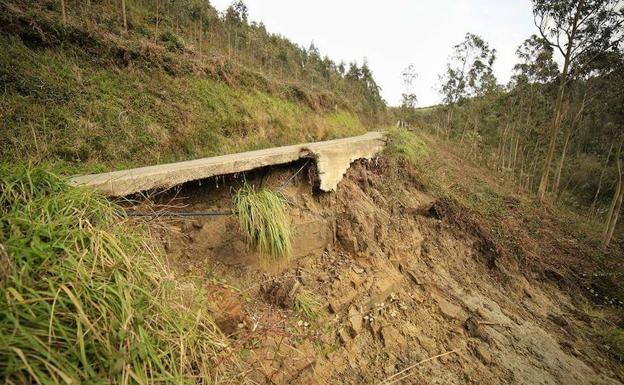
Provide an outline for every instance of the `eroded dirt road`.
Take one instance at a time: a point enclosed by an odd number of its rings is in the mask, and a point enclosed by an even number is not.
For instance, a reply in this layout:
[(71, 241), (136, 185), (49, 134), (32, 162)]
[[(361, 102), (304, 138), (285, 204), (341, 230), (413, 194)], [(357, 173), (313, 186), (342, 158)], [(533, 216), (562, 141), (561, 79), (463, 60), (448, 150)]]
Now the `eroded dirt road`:
[[(292, 203), (291, 212), (296, 231), (294, 259), (288, 263), (268, 268), (257, 262), (259, 257), (247, 249), (234, 216), (160, 220), (153, 223), (173, 263), (181, 273), (202, 278), (219, 326), (232, 337), (230, 349), (244, 361), (238, 377), (224, 378), (224, 382), (259, 384), (532, 384), (622, 384), (603, 347), (592, 337), (603, 321), (588, 316), (583, 310), (588, 303), (576, 293), (567, 294), (552, 281), (545, 281), (497, 252), (497, 245), (479, 230), (479, 226), (463, 218), (461, 211), (420, 190), (416, 181), (387, 179), (382, 162), (359, 162), (351, 168), (335, 194), (314, 193), (310, 183), (313, 173), (304, 173), (283, 191)], [(184, 203), (183, 211), (228, 209), (231, 201), (231, 180), (223, 184), (188, 185), (177, 191), (175, 201), (172, 194), (158, 198), (159, 203)], [(270, 187), (279, 187), (298, 165), (249, 174), (247, 181)], [(297, 293), (310, 293), (320, 304), (317, 319), (292, 310)], [(425, 359), (449, 352), (454, 352), (425, 362), (406, 372), (402, 371)]]

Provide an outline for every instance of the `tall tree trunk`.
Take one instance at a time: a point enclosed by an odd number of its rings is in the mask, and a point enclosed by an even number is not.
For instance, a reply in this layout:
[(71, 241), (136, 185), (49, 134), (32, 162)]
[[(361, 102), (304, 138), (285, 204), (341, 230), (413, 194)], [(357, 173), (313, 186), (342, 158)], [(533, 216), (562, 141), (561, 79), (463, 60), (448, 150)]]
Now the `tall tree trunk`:
[(602, 183), (604, 174), (608, 166), (609, 161), (610, 157), (613, 147), (613, 143), (611, 143), (605, 163), (604, 167), (602, 168), (597, 189), (593, 199), (592, 204), (590, 207), (590, 214), (593, 215), (596, 209), (596, 206), (600, 191), (601, 191)]
[(123, 20), (124, 32), (128, 33), (127, 32), (128, 30), (127, 27), (127, 23), (126, 4), (126, 0), (122, 0), (122, 12)]
[(607, 221), (603, 235), (603, 247), (607, 247), (612, 240), (613, 234), (619, 218), (619, 214), (624, 196), (624, 190), (622, 184), (622, 177), (621, 152), (623, 140), (620, 144), (616, 155), (617, 177), (617, 183), (616, 187), (607, 217)]
[(450, 138), (451, 129), (451, 125), (453, 113), (453, 106), (451, 103), (448, 108), (447, 115), (447, 139)]
[(201, 15), (198, 24), (198, 43), (199, 53), (201, 56), (202, 52), (202, 42), (203, 28), (201, 19)]
[(231, 41), (231, 28), (228, 24), (227, 34), (228, 44), (228, 57), (230, 60), (232, 56)]
[(518, 152), (520, 139), (520, 135), (519, 131), (516, 135), (515, 145), (513, 158), (513, 162), (512, 166), (514, 170), (516, 169), (518, 157)]
[(65, 0), (61, 0), (61, 4), (62, 18), (63, 25), (65, 25), (67, 24), (66, 7)]
[(156, 38), (158, 38), (159, 22), (160, 21), (159, 6), (160, 0), (156, 0), (156, 35), (155, 33)]
[(505, 166), (505, 155), (504, 151), (505, 147), (505, 142), (509, 126), (507, 123), (499, 140), (497, 154), (499, 162), (500, 171), (502, 172), (504, 170)]
[(619, 215), (621, 210), (622, 202), (624, 199), (624, 189), (622, 188), (621, 177), (618, 186), (618, 190), (615, 191), (619, 194), (614, 195), (614, 200), (610, 220), (606, 229), (603, 242), (603, 247), (607, 247), (610, 243), (613, 237), (614, 231), (619, 219)]
[(549, 177), (551, 164), (554, 157), (558, 135), (560, 130), (563, 116), (563, 103), (567, 88), (569, 69), (574, 41), (576, 34), (581, 10), (583, 6), (584, 0), (579, 0), (572, 24), (572, 29), (568, 37), (566, 52), (564, 56), (564, 64), (560, 79), (556, 101), (554, 109), (548, 148), (544, 164), (538, 192), (538, 198), (540, 202), (544, 201), (549, 181)]
[(571, 134), (571, 130), (567, 133), (559, 163), (556, 173), (554, 185), (553, 189), (553, 193), (556, 200), (558, 197), (559, 189), (562, 171), (565, 163), (566, 154)]
[(568, 60), (565, 62), (564, 71), (561, 76), (562, 77), (555, 105), (554, 113), (554, 117), (550, 131), (549, 142), (541, 178), (538, 190), (538, 199), (543, 202), (544, 200), (549, 181), (550, 167), (554, 156), (557, 140), (561, 125), (562, 115), (562, 101), (565, 95), (566, 87), (566, 81), (568, 66)]

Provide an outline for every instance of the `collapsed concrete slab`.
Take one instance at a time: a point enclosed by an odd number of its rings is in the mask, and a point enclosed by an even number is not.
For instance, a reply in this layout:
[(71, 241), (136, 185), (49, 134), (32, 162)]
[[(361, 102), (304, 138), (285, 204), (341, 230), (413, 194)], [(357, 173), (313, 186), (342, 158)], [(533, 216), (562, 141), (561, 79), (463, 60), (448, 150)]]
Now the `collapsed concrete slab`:
[(320, 179), (320, 189), (324, 191), (334, 191), (352, 162), (358, 159), (372, 159), (385, 145), (385, 134), (378, 132), (370, 132), (361, 136), (318, 142), (300, 144), (207, 158), (98, 174), (85, 175), (72, 178), (69, 183), (76, 186), (87, 186), (95, 189), (108, 196), (123, 196), (147, 190), (169, 188), (190, 181), (247, 171), (262, 167), (289, 163), (302, 158), (311, 158), (315, 160)]

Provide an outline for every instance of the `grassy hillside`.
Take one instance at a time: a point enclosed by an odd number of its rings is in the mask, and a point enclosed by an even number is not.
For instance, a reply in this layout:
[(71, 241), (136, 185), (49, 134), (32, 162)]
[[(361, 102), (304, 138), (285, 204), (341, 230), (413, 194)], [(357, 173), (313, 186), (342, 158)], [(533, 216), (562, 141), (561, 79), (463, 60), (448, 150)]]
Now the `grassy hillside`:
[(213, 358), (228, 342), (215, 325), (202, 288), (193, 281), (175, 277), (165, 262), (161, 251), (143, 229), (117, 216), (119, 208), (94, 192), (69, 187), (64, 180), (41, 168), (11, 167), (1, 166), (0, 171), (0, 321), (0, 378), (8, 384), (145, 383), (193, 383), (192, 376), (203, 376), (209, 383), (219, 369)]
[[(313, 75), (309, 78), (283, 71), (281, 77), (275, 73), (278, 66), (266, 67), (253, 60), (240, 48), (232, 55), (232, 47), (222, 47), (218, 32), (201, 32), (214, 38), (199, 47), (191, 42), (193, 19), (185, 10), (203, 12), (216, 17), (210, 26), (214, 29), (227, 27), (241, 36), (259, 28), (245, 22), (219, 18), (210, 6), (189, 2), (188, 9), (170, 9), (167, 18), (160, 9), (158, 28), (153, 22), (152, 2), (128, 1), (127, 13), (131, 21), (127, 32), (120, 28), (116, 3), (96, 2), (88, 6), (81, 3), (67, 2), (65, 23), (56, 1), (3, 3), (0, 8), (0, 85), (3, 91), (0, 97), (0, 160), (52, 164), (63, 172), (98, 171), (227, 153), (303, 141), (319, 140), (359, 134), (379, 123), (379, 117), (371, 119), (370, 110), (361, 104), (367, 97), (352, 91), (364, 79), (350, 79), (347, 73), (331, 84)], [(293, 50), (302, 50), (283, 38), (277, 41)], [(312, 65), (304, 65), (306, 71), (311, 71)], [(264, 31), (266, 40), (273, 36)]]

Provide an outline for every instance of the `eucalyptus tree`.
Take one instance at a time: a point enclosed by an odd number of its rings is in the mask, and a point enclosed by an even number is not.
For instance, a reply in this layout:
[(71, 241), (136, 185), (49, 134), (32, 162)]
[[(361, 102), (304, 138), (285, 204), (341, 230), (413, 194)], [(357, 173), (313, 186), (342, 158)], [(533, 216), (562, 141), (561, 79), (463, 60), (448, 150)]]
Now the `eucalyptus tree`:
[(440, 76), (441, 86), (440, 91), (443, 96), (443, 100), (447, 107), (447, 128), (450, 133), (453, 111), (456, 105), (460, 104), (469, 98), (481, 97), (496, 88), (496, 79), (493, 73), (492, 66), (496, 58), (496, 50), (492, 48), (480, 36), (467, 32), (463, 41), (453, 47), (453, 51), (444, 74)]
[(624, 18), (621, 0), (533, 0), (533, 11), (535, 22), (544, 41), (562, 56), (563, 67), (558, 80), (558, 88), (552, 116), (549, 140), (538, 190), (538, 198), (543, 201), (549, 182), (549, 175), (563, 118), (564, 106), (569, 84), (582, 69), (593, 61), (595, 57), (592, 53), (597, 53), (617, 49), (623, 38), (623, 33), (621, 29)]
[(404, 122), (408, 122), (412, 116), (418, 100), (414, 90), (414, 83), (418, 77), (418, 73), (416, 72), (414, 64), (409, 64), (404, 70), (401, 75), (404, 89), (402, 96), (400, 109), (401, 113), (401, 118)]
[(496, 80), (493, 74), (492, 66), (496, 58), (496, 50), (489, 47), (488, 43), (484, 41), (481, 37), (471, 33), (466, 33), (464, 41), (454, 46), (454, 50), (447, 67), (446, 71), (441, 77), (442, 84), (441, 88), (441, 92), (444, 98), (444, 102), (451, 105), (464, 100), (470, 97), (481, 96), (496, 86)]
[(558, 67), (553, 58), (553, 50), (542, 38), (532, 34), (515, 50), (519, 61), (513, 68), (512, 76), (508, 87), (509, 93), (505, 100), (506, 106), (506, 111), (503, 115), (504, 124), (499, 138), (498, 155), (500, 164), (503, 169), (514, 169), (519, 166), (520, 177), (528, 186), (535, 173), (524, 169), (537, 163), (541, 153), (537, 145), (543, 136), (543, 125), (551, 89), (550, 85), (558, 74)]

